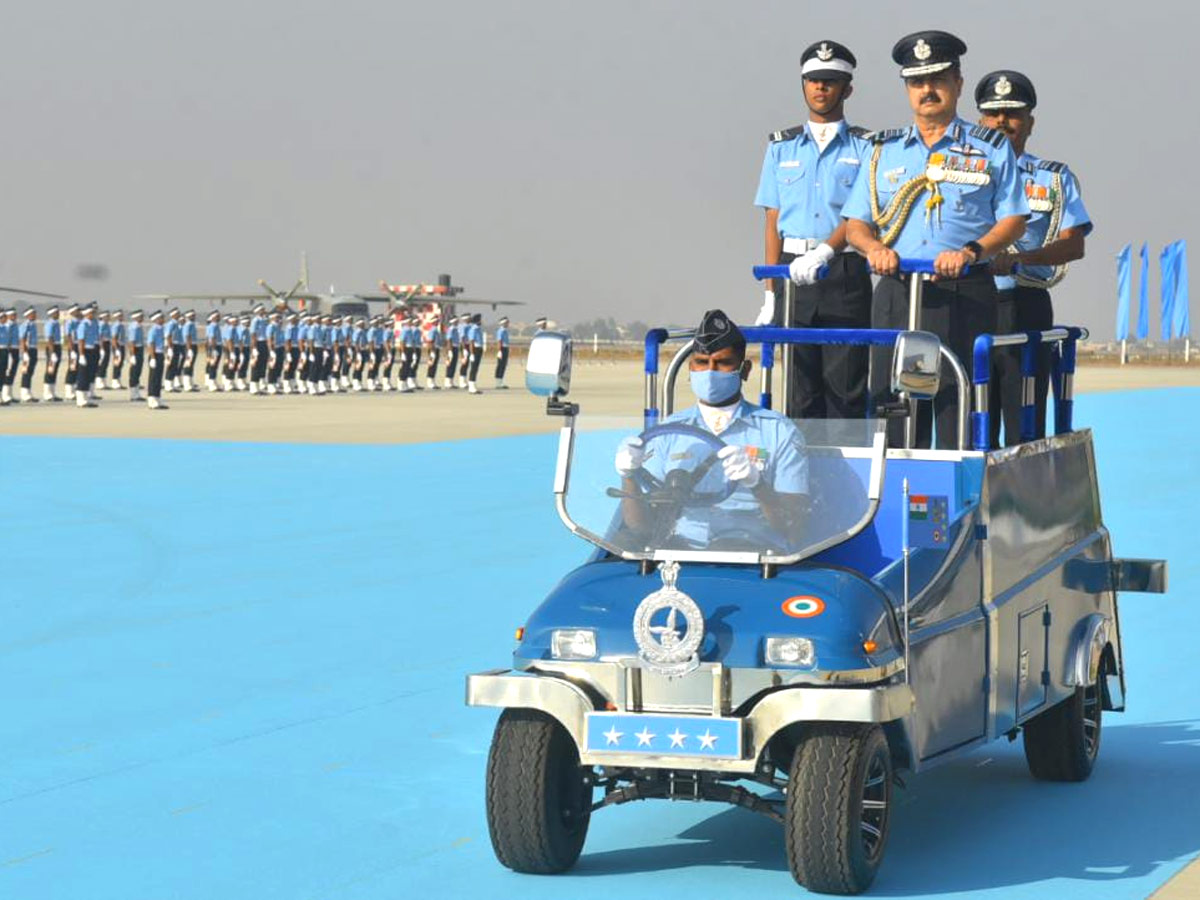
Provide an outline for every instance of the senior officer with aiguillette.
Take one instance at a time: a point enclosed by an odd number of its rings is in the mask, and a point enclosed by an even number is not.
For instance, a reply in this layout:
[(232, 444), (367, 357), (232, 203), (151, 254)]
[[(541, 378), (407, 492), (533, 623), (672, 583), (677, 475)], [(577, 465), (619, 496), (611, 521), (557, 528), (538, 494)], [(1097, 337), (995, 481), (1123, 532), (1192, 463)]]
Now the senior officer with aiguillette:
[[(865, 328), (870, 326), (871, 280), (866, 260), (848, 248), (842, 209), (861, 168), (865, 166), (871, 149), (864, 129), (849, 126), (844, 119), (844, 102), (851, 94), (856, 58), (844, 45), (828, 40), (812, 44), (801, 55), (802, 86), (809, 115), (807, 123), (771, 134), (754, 203), (765, 209), (765, 263), (788, 264), (795, 287), (793, 309), (786, 315), (782, 282), (766, 292), (764, 303), (755, 323), (824, 328)], [(865, 415), (868, 359), (866, 347), (795, 345), (792, 350), (788, 415), (809, 418), (860, 418)], [(819, 278), (821, 268), (828, 267), (827, 276)]]
[[(914, 118), (912, 126), (875, 133), (869, 163), (863, 167), (842, 213), (847, 220), (847, 238), (882, 278), (874, 290), (871, 325), (878, 328), (906, 328), (908, 321), (908, 290), (899, 273), (900, 258), (933, 259), (935, 278), (924, 287), (919, 328), (935, 333), (968, 368), (976, 336), (995, 329), (996, 290), (990, 274), (984, 267), (967, 268), (993, 257), (1022, 236), (1029, 210), (1020, 185), (1015, 155), (1007, 137), (993, 129), (968, 123), (956, 114), (963, 83), (959, 62), (967, 47), (956, 36), (940, 31), (921, 31), (896, 43), (891, 56), (900, 66)], [(939, 448), (958, 447), (958, 416), (955, 380), (945, 371), (934, 404)], [(871, 397), (877, 405), (887, 398), (890, 351), (878, 354), (871, 372)], [(926, 405), (921, 403), (915, 428), (918, 447), (930, 447), (932, 424)], [(895, 441), (900, 429), (891, 429)]]
[[(1038, 99), (1032, 82), (1020, 72), (1000, 69), (985, 76), (976, 87), (975, 98), (983, 124), (1007, 135), (1017, 156), (1019, 175), (1031, 213), (1024, 235), (1013, 245), (998, 254), (990, 261), (998, 292), (997, 333), (1043, 331), (1053, 327), (1053, 309), (1049, 290), (1066, 276), (1067, 264), (1084, 256), (1085, 238), (1094, 227), (1083, 204), (1077, 179), (1064, 163), (1041, 159), (1025, 150), (1035, 122), (1033, 114)], [(1020, 442), (1020, 411), (1022, 399), (1021, 347), (1005, 347), (995, 351), (992, 383), (989, 395), (991, 411), (991, 446), (999, 445), (1001, 419), (1004, 425), (1005, 443), (1010, 446)], [(1036, 351), (1035, 438), (1044, 437), (1051, 354), (1051, 345), (1043, 344)]]

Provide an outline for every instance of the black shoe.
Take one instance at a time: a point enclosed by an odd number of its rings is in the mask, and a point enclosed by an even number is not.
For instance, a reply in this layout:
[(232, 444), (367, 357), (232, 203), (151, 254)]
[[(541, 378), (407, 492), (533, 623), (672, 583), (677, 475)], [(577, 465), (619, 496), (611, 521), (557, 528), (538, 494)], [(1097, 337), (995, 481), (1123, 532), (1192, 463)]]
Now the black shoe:
[(50, 402), (55, 402), (59, 403), (63, 402), (63, 398), (56, 396), (54, 396), (50, 398)]

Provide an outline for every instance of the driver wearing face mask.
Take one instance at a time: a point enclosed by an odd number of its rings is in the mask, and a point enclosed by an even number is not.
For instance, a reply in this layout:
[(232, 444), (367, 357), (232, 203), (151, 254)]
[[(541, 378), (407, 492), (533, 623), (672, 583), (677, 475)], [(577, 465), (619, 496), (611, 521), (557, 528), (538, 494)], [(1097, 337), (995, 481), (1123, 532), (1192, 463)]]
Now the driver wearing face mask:
[[(702, 478), (696, 489), (710, 492), (732, 481), (735, 491), (715, 507), (721, 511), (762, 511), (770, 525), (781, 530), (797, 515), (797, 499), (808, 493), (808, 470), (803, 438), (794, 424), (780, 413), (751, 404), (742, 397), (742, 387), (753, 365), (746, 357), (746, 340), (738, 327), (720, 309), (706, 312), (697, 330), (689, 366), (689, 381), (698, 403), (665, 419), (662, 425), (679, 424), (701, 429), (716, 436), (725, 446), (716, 452), (718, 465)], [(620, 443), (614, 465), (622, 480), (624, 494), (635, 496), (641, 492), (633, 475), (640, 468), (661, 482), (675, 468), (691, 471), (704, 464), (714, 451), (711, 446), (687, 434), (666, 434), (644, 443), (640, 437), (628, 437)], [(637, 500), (627, 497), (623, 505), (626, 522), (635, 526), (645, 518)]]

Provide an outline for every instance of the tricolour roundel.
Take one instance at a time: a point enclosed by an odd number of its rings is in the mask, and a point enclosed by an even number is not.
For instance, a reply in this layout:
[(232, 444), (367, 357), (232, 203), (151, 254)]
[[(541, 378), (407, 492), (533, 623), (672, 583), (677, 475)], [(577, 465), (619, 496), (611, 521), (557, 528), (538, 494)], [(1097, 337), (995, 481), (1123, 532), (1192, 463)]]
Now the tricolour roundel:
[(821, 614), (825, 608), (825, 603), (819, 597), (802, 595), (789, 598), (782, 605), (782, 610), (786, 615), (796, 618), (805, 618), (814, 617)]

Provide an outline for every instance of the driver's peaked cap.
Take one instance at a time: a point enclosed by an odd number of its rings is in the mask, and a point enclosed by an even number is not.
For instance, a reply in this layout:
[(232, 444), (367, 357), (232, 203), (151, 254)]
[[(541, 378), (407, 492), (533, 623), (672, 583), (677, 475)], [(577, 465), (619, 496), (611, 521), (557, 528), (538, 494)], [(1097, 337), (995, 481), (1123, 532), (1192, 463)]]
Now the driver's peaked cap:
[(719, 308), (705, 312), (696, 330), (694, 341), (696, 351), (706, 354), (711, 354), (729, 347), (734, 348), (744, 356), (746, 345), (745, 337), (736, 324)]

